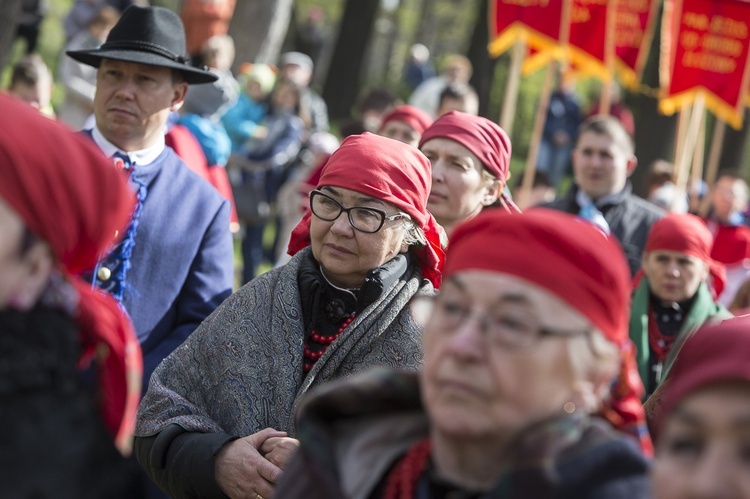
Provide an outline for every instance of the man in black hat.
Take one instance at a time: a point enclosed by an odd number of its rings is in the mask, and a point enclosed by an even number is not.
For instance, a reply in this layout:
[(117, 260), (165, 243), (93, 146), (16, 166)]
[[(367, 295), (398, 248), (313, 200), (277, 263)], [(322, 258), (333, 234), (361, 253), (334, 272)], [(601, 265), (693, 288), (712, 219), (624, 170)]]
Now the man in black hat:
[(129, 179), (139, 198), (130, 225), (120, 242), (92, 273), (92, 282), (109, 292), (121, 302), (132, 318), (142, 347), (144, 360), (144, 390), (155, 367), (190, 335), (203, 319), (231, 293), (233, 282), (233, 252), (229, 221), (230, 205), (211, 185), (189, 169), (165, 143), (164, 136), (168, 115), (181, 107), (189, 84), (214, 82), (217, 78), (210, 72), (191, 66), (186, 57), (184, 29), (178, 15), (165, 8), (132, 6), (125, 11), (103, 45), (97, 49), (67, 52), (75, 60), (98, 68), (94, 102), (95, 128), (86, 131), (107, 156), (111, 156)]

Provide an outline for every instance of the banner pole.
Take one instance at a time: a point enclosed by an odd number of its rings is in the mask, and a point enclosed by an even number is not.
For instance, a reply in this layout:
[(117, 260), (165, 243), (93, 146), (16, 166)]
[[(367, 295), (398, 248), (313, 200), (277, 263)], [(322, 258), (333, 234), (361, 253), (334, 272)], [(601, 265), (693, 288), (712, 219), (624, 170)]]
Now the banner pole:
[(676, 172), (675, 189), (675, 199), (672, 206), (674, 209), (674, 204), (679, 197), (685, 195), (687, 181), (689, 177), (690, 159), (690, 154), (695, 151), (695, 146), (701, 125), (705, 118), (705, 93), (699, 92), (696, 97), (693, 107), (687, 132), (680, 155), (679, 161), (675, 165)]
[(524, 174), (522, 186), (520, 203), (524, 206), (531, 192), (534, 180), (536, 169), (536, 163), (544, 127), (555, 75), (556, 64), (552, 63), (547, 66), (540, 98), (536, 114), (534, 126), (532, 133)]
[[(710, 190), (715, 182), (718, 174), (718, 170), (723, 144), (724, 137), (726, 129), (726, 122), (717, 117), (713, 130), (708, 161), (707, 165), (705, 182)], [(699, 215), (703, 217), (707, 216), (710, 206), (710, 196), (706, 193), (700, 203)]]
[(693, 153), (693, 158), (690, 178), (686, 186), (686, 193), (689, 199), (694, 186), (698, 184), (702, 180), (704, 169), (704, 162), (706, 135), (706, 121), (705, 116), (701, 121), (700, 131), (699, 130), (695, 145), (695, 149)]
[(500, 119), (500, 127), (511, 137), (515, 116), (520, 84), (521, 72), (521, 67), (526, 50), (526, 44), (524, 40), (520, 38), (515, 42), (511, 56), (511, 64), (509, 69), (508, 80), (506, 84), (502, 109)]
[(602, 84), (602, 91), (599, 104), (600, 114), (606, 115), (610, 115), (612, 101), (612, 86), (615, 84), (614, 79), (615, 38), (616, 16), (617, 4), (618, 0), (609, 0), (607, 3), (607, 12), (605, 24), (605, 65), (610, 78)]

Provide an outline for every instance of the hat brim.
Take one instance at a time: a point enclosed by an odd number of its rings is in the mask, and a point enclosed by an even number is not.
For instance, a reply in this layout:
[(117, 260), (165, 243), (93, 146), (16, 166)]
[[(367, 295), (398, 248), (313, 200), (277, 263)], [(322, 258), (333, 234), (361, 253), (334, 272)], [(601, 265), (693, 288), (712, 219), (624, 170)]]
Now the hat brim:
[(103, 58), (150, 65), (177, 70), (181, 72), (186, 83), (191, 84), (213, 83), (219, 78), (211, 72), (189, 66), (152, 53), (129, 50), (109, 50), (94, 49), (90, 50), (68, 51), (65, 53), (75, 60), (84, 64), (98, 68)]

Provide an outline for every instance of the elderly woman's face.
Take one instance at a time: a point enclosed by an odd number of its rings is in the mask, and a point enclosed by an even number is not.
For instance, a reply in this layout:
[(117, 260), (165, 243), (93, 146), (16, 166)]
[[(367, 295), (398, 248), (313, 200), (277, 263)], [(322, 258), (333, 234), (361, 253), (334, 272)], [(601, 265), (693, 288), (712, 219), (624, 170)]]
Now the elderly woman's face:
[(483, 207), (493, 203), (497, 198), (497, 185), (493, 190), (483, 177), (482, 172), (484, 167), (478, 158), (465, 147), (454, 140), (439, 137), (428, 140), (420, 149), (430, 161), (432, 173), (432, 184), (428, 202), (428, 208), (438, 222), (449, 231), (457, 223), (472, 217), (479, 213)]
[[(342, 212), (336, 220), (326, 221), (313, 215), (311, 219), (311, 244), (313, 255), (320, 265), (325, 275), (334, 285), (346, 288), (359, 288), (363, 283), (367, 272), (382, 265), (393, 258), (400, 252), (405, 252), (408, 248), (403, 245), (405, 233), (401, 221), (385, 222), (377, 233), (365, 233), (357, 230), (351, 225), (346, 213)], [(337, 201), (346, 208), (353, 207), (367, 207), (385, 211), (388, 217), (399, 212), (393, 205), (349, 189), (331, 186), (323, 186), (320, 190)]]
[(654, 499), (723, 498), (750, 498), (750, 382), (735, 381), (712, 385), (689, 395), (668, 415), (656, 448), (656, 464), (653, 470)]
[[(422, 375), (423, 398), (435, 430), (451, 438), (506, 438), (535, 422), (561, 414), (566, 403), (575, 400), (576, 378), (568, 347), (570, 341), (586, 341), (582, 334), (591, 328), (588, 321), (554, 295), (535, 285), (511, 275), (484, 271), (465, 271), (446, 278), (424, 331), (424, 367)], [(446, 326), (454, 316), (465, 316), (456, 326)], [(556, 331), (561, 334), (539, 334), (541, 330)]]
[(687, 300), (694, 296), (700, 284), (707, 278), (708, 272), (706, 264), (699, 258), (676, 251), (658, 250), (644, 254), (642, 266), (645, 275), (648, 279), (651, 292), (660, 299), (669, 302), (679, 302)]

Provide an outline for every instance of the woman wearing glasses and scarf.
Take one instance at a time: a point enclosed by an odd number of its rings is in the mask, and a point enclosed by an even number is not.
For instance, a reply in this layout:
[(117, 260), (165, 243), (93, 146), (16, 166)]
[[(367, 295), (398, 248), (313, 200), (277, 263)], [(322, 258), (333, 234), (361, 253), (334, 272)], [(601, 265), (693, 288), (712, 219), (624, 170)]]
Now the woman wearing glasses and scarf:
[(325, 386), (302, 404), (297, 423), (302, 446), (287, 468), (275, 494), (284, 498), (527, 498), (575, 498), (628, 499), (648, 497), (646, 453), (651, 450), (639, 397), (642, 390), (627, 333), (627, 307), (631, 278), (621, 249), (592, 225), (566, 214), (539, 209), (517, 217), (492, 209), (457, 227), (450, 239), (440, 296), (415, 299), (415, 312), (424, 317), (424, 367), (420, 375), (379, 370)]
[(293, 414), (301, 396), (322, 383), (378, 365), (417, 371), (422, 361), (420, 330), (407, 306), (413, 296), (432, 292), (439, 284), (443, 257), (436, 223), (426, 208), (431, 179), (429, 161), (415, 148), (384, 137), (366, 134), (347, 138), (329, 160), (314, 191), (310, 195), (311, 210), (293, 232), (290, 247), (292, 261), (251, 281), (220, 306), (179, 349), (167, 358), (155, 371), (139, 412), (136, 431), (136, 454), (149, 475), (173, 497), (271, 497), (273, 487), (296, 444)]

